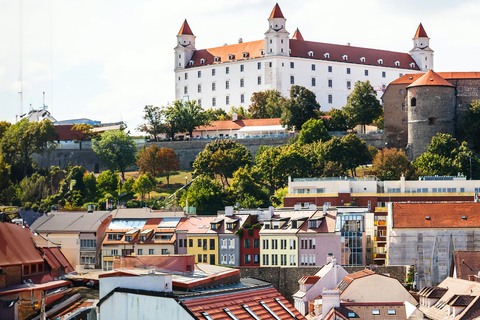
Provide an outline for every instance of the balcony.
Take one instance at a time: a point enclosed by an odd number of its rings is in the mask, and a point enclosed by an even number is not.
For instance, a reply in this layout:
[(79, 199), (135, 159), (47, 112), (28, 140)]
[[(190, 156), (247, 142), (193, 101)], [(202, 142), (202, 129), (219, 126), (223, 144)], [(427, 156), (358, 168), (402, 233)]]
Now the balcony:
[(80, 247), (80, 251), (83, 252), (94, 252), (96, 251), (96, 247)]
[(386, 221), (382, 220), (380, 221), (374, 221), (374, 225), (377, 226), (386, 226)]
[(299, 197), (338, 197), (338, 193), (297, 193), (299, 194), (293, 193), (295, 194), (288, 194), (285, 196), (286, 198)]
[(374, 239), (374, 241), (379, 242), (386, 242), (386, 236), (375, 236)]
[(386, 259), (386, 253), (375, 253), (373, 254), (374, 258), (375, 259)]

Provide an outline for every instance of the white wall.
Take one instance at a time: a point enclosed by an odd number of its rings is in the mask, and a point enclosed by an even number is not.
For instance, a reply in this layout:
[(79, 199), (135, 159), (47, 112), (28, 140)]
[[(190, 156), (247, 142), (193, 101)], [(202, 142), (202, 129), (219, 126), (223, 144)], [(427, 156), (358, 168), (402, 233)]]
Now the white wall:
[[(118, 287), (132, 289), (155, 291), (164, 292), (172, 292), (172, 276), (169, 274), (158, 273), (154, 274), (151, 274), (139, 276), (115, 277), (100, 278), (100, 293), (99, 298), (102, 298), (114, 289)], [(167, 283), (167, 289), (165, 286)]]

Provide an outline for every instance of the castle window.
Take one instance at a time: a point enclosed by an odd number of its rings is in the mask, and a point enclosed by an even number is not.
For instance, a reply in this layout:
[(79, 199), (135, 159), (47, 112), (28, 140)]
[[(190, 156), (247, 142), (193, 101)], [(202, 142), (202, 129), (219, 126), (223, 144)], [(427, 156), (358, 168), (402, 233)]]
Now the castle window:
[[(197, 102), (200, 107), (201, 107), (202, 103), (201, 105), (202, 102), (201, 99), (197, 99), (199, 100)], [(185, 240), (186, 242), (186, 239)]]
[(225, 83), (226, 90), (227, 89), (229, 89), (229, 83), (228, 79)]
[(415, 64), (413, 63), (411, 63), (409, 64), (411, 68), (415, 68)]
[(281, 41), (282, 45), (284, 42), (283, 38)]
[(398, 61), (394, 61), (394, 65), (397, 67), (401, 66), (400, 65), (400, 62)]
[(328, 79), (328, 87), (331, 88), (333, 87), (333, 80), (332, 79)]
[(294, 68), (294, 62), (290, 62), (290, 68)]
[(405, 110), (405, 103), (402, 103), (402, 110)]
[(437, 121), (437, 118), (435, 117), (432, 117), (428, 118), (428, 124), (431, 125), (435, 125)]
[(416, 106), (416, 98), (412, 98), (410, 104), (412, 107)]
[(347, 90), (351, 90), (351, 81), (347, 81), (347, 85), (345, 86), (347, 86)]
[(425, 57), (425, 61), (427, 61), (427, 57)]
[(477, 93), (480, 93), (480, 87), (477, 87)]
[(206, 61), (207, 60), (202, 58), (200, 61), (201, 64), (204, 64)]
[(214, 57), (214, 61), (217, 62), (221, 61), (220, 60), (220, 57)]
[(260, 70), (261, 68), (261, 62), (258, 62), (257, 65), (257, 69)]
[(200, 78), (201, 78), (201, 71), (198, 71), (197, 73), (197, 77)]
[(399, 89), (399, 94), (402, 95), (404, 94), (404, 90), (403, 89)]
[(386, 72), (384, 71), (382, 71), (382, 77), (385, 78), (386, 76)]
[(463, 88), (464, 87), (460, 86), (458, 87), (457, 88), (458, 94), (462, 94), (463, 92)]
[(308, 54), (309, 57), (313, 57), (313, 51), (309, 51)]
[(212, 91), (216, 91), (216, 84), (214, 81), (212, 84)]
[(270, 38), (270, 44), (272, 44), (272, 40)]
[(405, 124), (406, 124), (406, 119), (402, 119), (402, 123)]
[(269, 66), (271, 69), (272, 65), (272, 62), (269, 62)]
[(270, 53), (272, 53), (273, 52), (271, 48), (270, 49)]
[(240, 87), (244, 87), (244, 79), (242, 79), (244, 78), (240, 79)]
[(262, 81), (261, 76), (258, 76), (257, 79), (257, 84), (260, 85), (262, 84)]
[(192, 60), (190, 60), (189, 63), (190, 66), (193, 66), (194, 65), (194, 61)]
[(265, 55), (265, 51), (263, 50), (261, 50), (260, 53), (261, 55)]
[(364, 72), (365, 76), (368, 76), (368, 70), (365, 70)]
[(242, 65), (244, 64), (240, 65), (240, 71), (243, 72), (244, 72), (244, 65)]
[(229, 56), (229, 60), (233, 60), (235, 57), (235, 55), (231, 54), (229, 54), (228, 58)]
[(362, 63), (365, 63), (365, 57), (361, 57), (360, 60)]
[(351, 69), (349, 68), (347, 68), (346, 71), (347, 74), (351, 74)]
[(347, 55), (343, 55), (342, 58), (345, 62), (346, 61), (348, 60), (348, 56)]
[(216, 97), (212, 98), (212, 106), (216, 106), (216, 98), (214, 98)]
[(243, 56), (242, 54), (243, 58), (247, 58), (249, 55), (249, 53), (247, 52), (243, 52)]
[(214, 69), (212, 69), (212, 76), (215, 76), (216, 72), (216, 70)]
[(185, 80), (189, 79), (188, 78), (188, 73), (185, 73), (184, 76)]
[[(281, 48), (281, 52), (284, 52), (283, 48)], [(290, 52), (289, 51), (289, 53), (290, 53)]]
[(241, 94), (240, 98), (240, 102), (243, 103), (245, 102), (245, 98), (244, 94)]
[(314, 71), (315, 71), (315, 64), (312, 64), (311, 66), (311, 70)]
[(230, 104), (230, 100), (229, 96), (226, 96), (226, 105), (229, 105)]
[(327, 59), (329, 59), (330, 56), (329, 53), (324, 53), (324, 57)]
[(311, 80), (312, 86), (316, 86), (316, 78), (312, 78)]
[(188, 86), (185, 86), (184, 89), (184, 94), (188, 94)]
[(382, 65), (383, 63), (383, 59), (379, 59), (377, 60), (378, 64)]
[(294, 76), (290, 76), (290, 84), (293, 84), (291, 85), (295, 84)]
[(333, 69), (332, 66), (328, 66), (328, 72), (332, 72)]
[(229, 67), (226, 67), (226, 74), (229, 74)]
[(328, 96), (328, 103), (331, 104), (333, 103), (333, 97), (330, 93)]
[(201, 93), (201, 84), (198, 84), (198, 88), (197, 89), (198, 93)]

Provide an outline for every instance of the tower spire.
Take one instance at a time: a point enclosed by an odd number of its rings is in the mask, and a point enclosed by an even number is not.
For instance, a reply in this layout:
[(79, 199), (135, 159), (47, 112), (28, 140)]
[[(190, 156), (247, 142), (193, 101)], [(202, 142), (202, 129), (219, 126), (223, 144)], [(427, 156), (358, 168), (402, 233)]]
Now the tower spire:
[(423, 23), (420, 23), (417, 29), (415, 34), (414, 39), (417, 38), (428, 38), (428, 37), (424, 28), (422, 24)]
[(304, 39), (298, 28), (297, 28), (292, 37), (292, 39), (294, 39), (304, 41)]
[(186, 19), (185, 19), (182, 25), (178, 34), (179, 35), (193, 35), (193, 33)]

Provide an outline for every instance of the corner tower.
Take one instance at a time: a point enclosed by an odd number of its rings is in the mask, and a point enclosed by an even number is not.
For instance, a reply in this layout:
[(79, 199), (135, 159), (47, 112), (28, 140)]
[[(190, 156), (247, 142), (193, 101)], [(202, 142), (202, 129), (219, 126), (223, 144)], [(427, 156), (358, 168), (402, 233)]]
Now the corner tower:
[(268, 20), (269, 24), (269, 29), (265, 33), (265, 50), (266, 55), (274, 55), (289, 56), (289, 33), (286, 29), (286, 20), (283, 15), (282, 11), (277, 3), (274, 7)]
[(414, 36), (413, 41), (414, 47), (409, 53), (414, 60), (422, 71), (428, 71), (434, 69), (434, 64), (433, 55), (434, 51), (429, 47), (429, 42), (430, 38), (427, 36), (426, 32), (421, 23), (420, 23)]
[(181, 69), (186, 67), (188, 63), (191, 59), (195, 50), (195, 37), (192, 32), (190, 27), (188, 24), (187, 20), (185, 20), (177, 36), (177, 44), (175, 48), (174, 47), (175, 53), (175, 69)]

